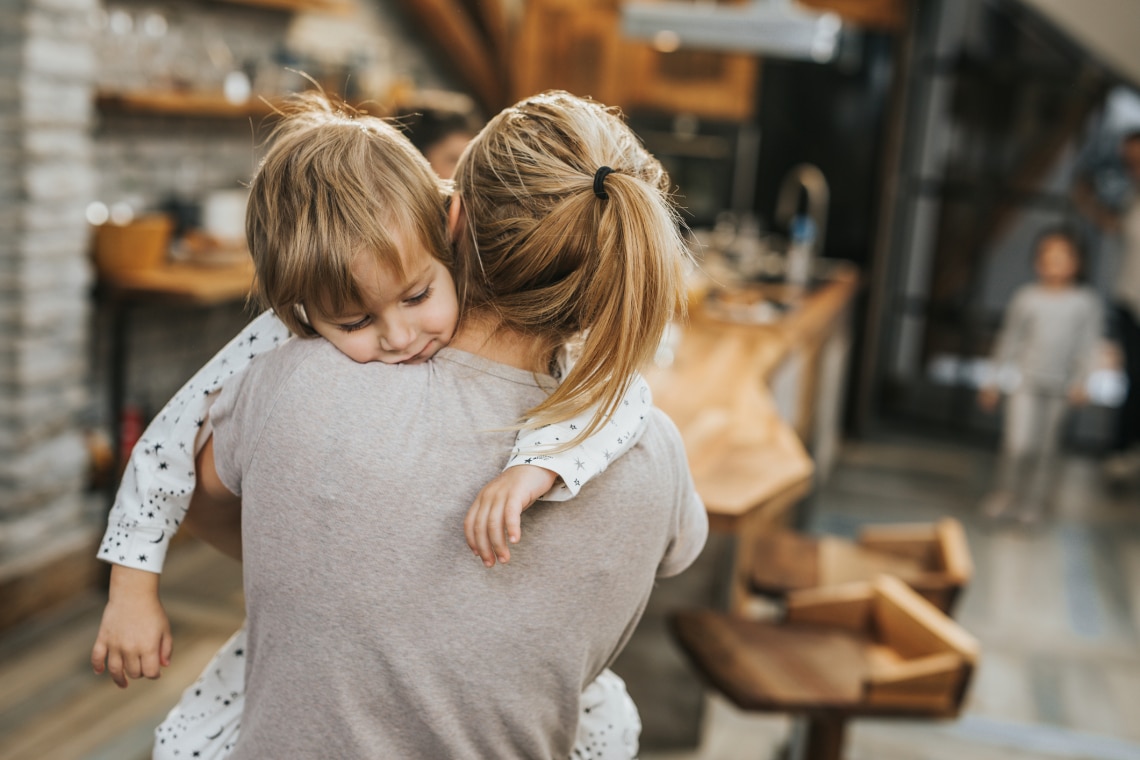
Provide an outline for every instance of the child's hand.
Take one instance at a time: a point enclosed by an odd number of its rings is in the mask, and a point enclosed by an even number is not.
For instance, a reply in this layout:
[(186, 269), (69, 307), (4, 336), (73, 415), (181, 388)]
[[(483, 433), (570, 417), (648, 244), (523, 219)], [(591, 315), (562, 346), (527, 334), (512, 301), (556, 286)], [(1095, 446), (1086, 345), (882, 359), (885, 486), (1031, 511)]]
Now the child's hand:
[(102, 674), (106, 668), (113, 682), (122, 689), (128, 687), (128, 679), (148, 678), (155, 679), (160, 678), (161, 668), (170, 665), (172, 652), (172, 639), (169, 621), (158, 597), (157, 574), (116, 565), (113, 569), (109, 597), (91, 655), (91, 663), (96, 674)]
[(465, 534), (468, 545), (488, 568), (495, 564), (496, 558), (505, 564), (510, 558), (508, 543), (517, 543), (521, 536), (520, 518), (522, 513), (553, 486), (558, 477), (556, 473), (534, 465), (518, 465), (507, 469), (482, 489), (467, 514), (464, 523)]
[(997, 408), (1000, 398), (1000, 393), (996, 388), (988, 387), (980, 390), (978, 394), (978, 402), (979, 406), (983, 411), (992, 412)]

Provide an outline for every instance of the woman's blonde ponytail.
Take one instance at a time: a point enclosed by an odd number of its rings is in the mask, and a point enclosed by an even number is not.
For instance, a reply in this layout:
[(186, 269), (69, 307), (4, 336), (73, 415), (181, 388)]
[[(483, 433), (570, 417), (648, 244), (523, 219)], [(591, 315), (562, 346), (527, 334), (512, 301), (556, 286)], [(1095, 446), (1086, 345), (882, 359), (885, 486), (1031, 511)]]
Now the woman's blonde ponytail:
[(598, 429), (615, 409), (635, 372), (652, 358), (668, 321), (684, 311), (683, 269), (688, 255), (664, 170), (617, 115), (602, 105), (561, 92), (550, 92), (527, 100), (499, 114), (475, 139), (456, 170), (456, 186), (466, 206), (470, 234), (459, 237), (459, 286), (469, 310), (491, 309), (502, 326), (542, 338), (551, 350), (574, 339), (579, 344), (575, 364), (556, 390), (528, 415), (531, 426), (566, 420), (596, 405), (602, 412), (570, 445)]

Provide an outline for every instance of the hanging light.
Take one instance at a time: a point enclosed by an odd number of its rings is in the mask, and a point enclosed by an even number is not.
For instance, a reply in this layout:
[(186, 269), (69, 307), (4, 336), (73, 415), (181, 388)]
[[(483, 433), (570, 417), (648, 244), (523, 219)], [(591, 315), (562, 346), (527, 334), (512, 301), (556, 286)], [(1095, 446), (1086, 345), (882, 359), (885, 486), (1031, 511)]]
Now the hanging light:
[(747, 4), (727, 5), (704, 1), (686, 2), (668, 0), (660, 2), (626, 2), (621, 5), (622, 33), (627, 38), (645, 40), (659, 46), (662, 40), (668, 40), (673, 49), (709, 50), (756, 54), (768, 57), (828, 62), (835, 57), (843, 24), (835, 13), (803, 10), (789, 0), (755, 0)]

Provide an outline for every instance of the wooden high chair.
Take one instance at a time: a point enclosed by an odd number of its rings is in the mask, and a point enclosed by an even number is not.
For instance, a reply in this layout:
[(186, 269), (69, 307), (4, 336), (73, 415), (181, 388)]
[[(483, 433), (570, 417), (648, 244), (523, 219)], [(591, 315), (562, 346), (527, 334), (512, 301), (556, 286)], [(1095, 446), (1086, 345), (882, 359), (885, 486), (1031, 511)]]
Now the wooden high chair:
[(869, 581), (881, 574), (895, 575), (947, 614), (951, 614), (957, 598), (972, 577), (973, 567), (964, 529), (957, 519), (946, 517), (936, 523), (878, 525), (863, 527), (856, 542), (834, 536), (814, 537), (788, 531), (779, 531), (758, 536), (751, 555), (755, 558), (749, 580), (751, 590), (760, 595), (781, 596), (793, 591), (856, 581)]
[(779, 622), (758, 621), (707, 610), (684, 612), (672, 618), (673, 633), (696, 668), (710, 684), (743, 710), (789, 713), (806, 719), (805, 760), (838, 760), (841, 756), (847, 720), (861, 716), (890, 716), (916, 718), (941, 718), (957, 716), (979, 655), (979, 643), (958, 624), (897, 578), (883, 575), (874, 580), (789, 593), (785, 619)]

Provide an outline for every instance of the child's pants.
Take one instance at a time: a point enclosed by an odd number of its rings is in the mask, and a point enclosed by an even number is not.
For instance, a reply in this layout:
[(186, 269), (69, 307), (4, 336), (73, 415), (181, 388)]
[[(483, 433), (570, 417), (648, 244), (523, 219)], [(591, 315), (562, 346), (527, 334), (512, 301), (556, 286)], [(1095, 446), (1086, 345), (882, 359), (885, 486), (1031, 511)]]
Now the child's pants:
[[(244, 699), (245, 656), (247, 633), (244, 625), (217, 653), (197, 681), (184, 691), (180, 701), (156, 729), (153, 760), (224, 760), (237, 742)], [(632, 760), (637, 757), (641, 724), (639, 714), (620, 677), (606, 669), (583, 693), (580, 702), (580, 716), (576, 742), (570, 757), (576, 760)]]
[(1031, 389), (1018, 389), (1011, 394), (1005, 407), (1003, 441), (998, 473), (997, 487), (1013, 495), (1022, 510), (1035, 512), (1041, 510), (1048, 502), (1054, 482), (1057, 460), (1068, 403), (1064, 396)]

